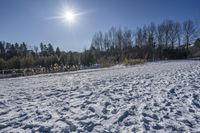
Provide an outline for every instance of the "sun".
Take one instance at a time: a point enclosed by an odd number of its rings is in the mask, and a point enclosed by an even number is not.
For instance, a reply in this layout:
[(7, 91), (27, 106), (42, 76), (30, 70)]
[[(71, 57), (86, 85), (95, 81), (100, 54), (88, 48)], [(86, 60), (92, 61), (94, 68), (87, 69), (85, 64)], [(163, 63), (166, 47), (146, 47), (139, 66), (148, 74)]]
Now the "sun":
[(66, 11), (64, 15), (64, 18), (67, 22), (72, 23), (75, 21), (76, 15), (72, 10), (70, 11)]
[(49, 20), (58, 20), (65, 24), (67, 23), (70, 27), (71, 26), (78, 23), (79, 21), (80, 23), (80, 17), (81, 17), (86, 14), (88, 14), (88, 12), (81, 12), (74, 9), (76, 8), (63, 8), (63, 10), (62, 8), (56, 16), (52, 16), (47, 18)]

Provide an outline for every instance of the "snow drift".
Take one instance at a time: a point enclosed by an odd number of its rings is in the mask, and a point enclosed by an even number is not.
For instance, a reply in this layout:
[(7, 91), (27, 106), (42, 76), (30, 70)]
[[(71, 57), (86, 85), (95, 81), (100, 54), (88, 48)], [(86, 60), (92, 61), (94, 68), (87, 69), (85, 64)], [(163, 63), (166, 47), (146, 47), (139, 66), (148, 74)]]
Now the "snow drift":
[(39, 75), (27, 77), (22, 77), (10, 79), (0, 79), (0, 132), (87, 132), (136, 132), (151, 131), (170, 132), (174, 131), (179, 132), (193, 132), (200, 131), (200, 62), (196, 61), (171, 61), (169, 62), (164, 62), (148, 63), (144, 65), (140, 65), (131, 67), (111, 68), (80, 72), (53, 74)]

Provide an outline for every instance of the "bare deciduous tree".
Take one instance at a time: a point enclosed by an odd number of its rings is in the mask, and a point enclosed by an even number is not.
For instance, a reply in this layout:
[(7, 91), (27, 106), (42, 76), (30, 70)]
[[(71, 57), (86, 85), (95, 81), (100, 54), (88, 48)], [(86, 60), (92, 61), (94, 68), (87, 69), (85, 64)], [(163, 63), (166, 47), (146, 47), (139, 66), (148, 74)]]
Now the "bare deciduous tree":
[(195, 25), (193, 21), (189, 20), (184, 22), (183, 23), (183, 33), (185, 44), (186, 42), (187, 49), (188, 51), (188, 48), (189, 44), (193, 41), (196, 36), (196, 32), (197, 33)]
[(178, 22), (176, 22), (175, 25), (175, 30), (178, 43), (179, 48), (181, 44), (181, 39), (182, 35), (181, 37), (182, 33), (182, 28), (180, 23)]
[(165, 48), (167, 48), (169, 43), (169, 38), (170, 40), (169, 36), (170, 26), (170, 20), (167, 20), (163, 22), (164, 32), (165, 46)]
[(143, 36), (142, 29), (140, 28), (138, 28), (135, 34), (135, 38), (136, 44), (138, 47), (142, 47), (143, 43)]
[(162, 24), (158, 25), (157, 30), (157, 39), (158, 45), (162, 47), (163, 45), (164, 47), (164, 41), (165, 31), (164, 26), (165, 25)]
[(177, 39), (176, 26), (174, 22), (173, 21), (169, 21), (169, 39), (171, 42), (171, 47), (173, 48), (174, 47), (174, 43), (175, 43)]

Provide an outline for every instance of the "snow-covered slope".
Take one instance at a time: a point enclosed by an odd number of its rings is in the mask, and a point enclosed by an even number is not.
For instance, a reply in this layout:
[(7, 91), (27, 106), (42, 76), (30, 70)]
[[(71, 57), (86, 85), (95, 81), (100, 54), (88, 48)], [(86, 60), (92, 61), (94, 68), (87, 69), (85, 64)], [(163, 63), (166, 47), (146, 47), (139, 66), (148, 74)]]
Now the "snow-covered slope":
[(124, 68), (111, 68), (69, 73), (51, 74), (0, 80), (0, 132), (49, 132), (136, 132), (150, 131), (169, 132), (175, 131), (192, 132), (200, 131), (200, 62), (196, 61), (172, 61), (168, 62), (146, 63), (148, 64)]

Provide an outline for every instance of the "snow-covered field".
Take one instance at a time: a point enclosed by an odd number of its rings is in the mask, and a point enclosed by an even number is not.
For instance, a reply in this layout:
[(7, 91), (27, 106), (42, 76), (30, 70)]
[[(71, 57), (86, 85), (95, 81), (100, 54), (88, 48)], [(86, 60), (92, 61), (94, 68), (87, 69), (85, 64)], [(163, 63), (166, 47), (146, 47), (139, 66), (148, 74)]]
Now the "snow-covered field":
[(172, 61), (168, 62), (148, 63), (144, 65), (139, 65), (131, 67), (114, 67), (110, 68), (76, 72), (55, 74), (39, 75), (34, 76), (0, 80), (0, 132), (76, 132), (126, 132), (142, 132), (146, 131), (169, 132), (175, 131), (178, 132), (195, 132), (200, 131), (200, 62), (196, 61)]

